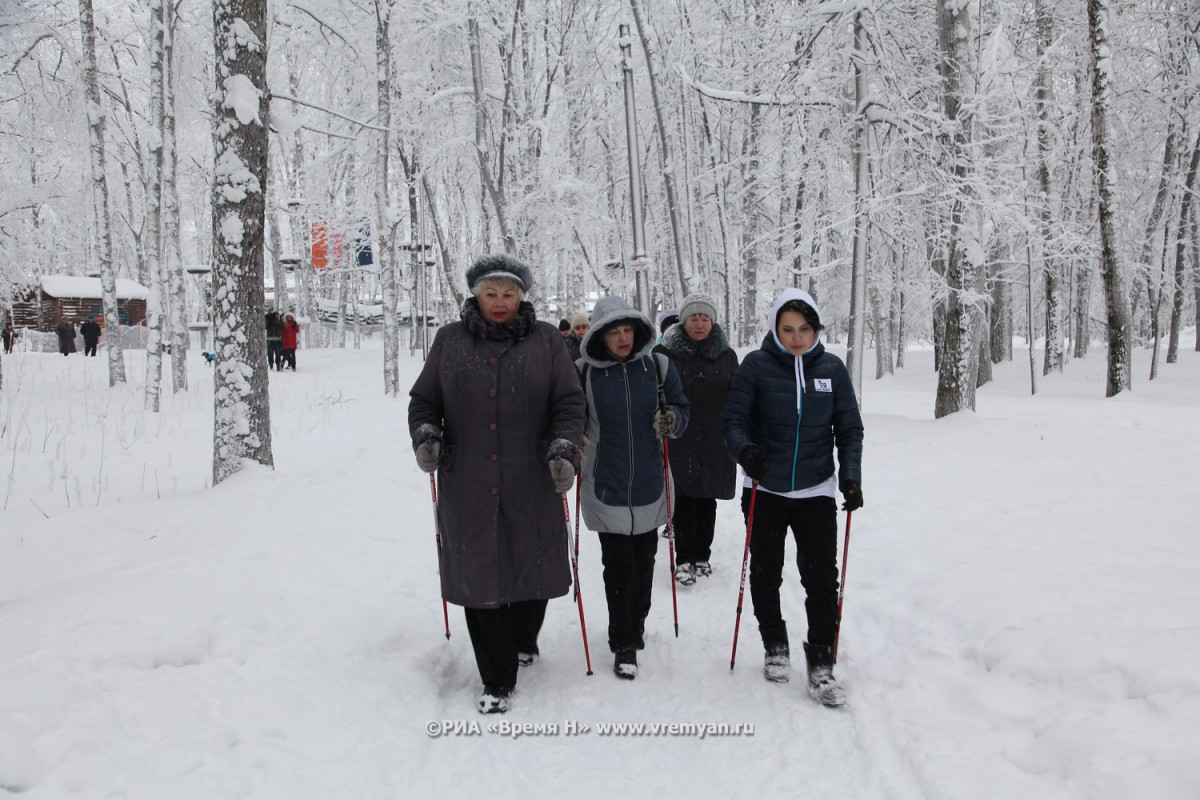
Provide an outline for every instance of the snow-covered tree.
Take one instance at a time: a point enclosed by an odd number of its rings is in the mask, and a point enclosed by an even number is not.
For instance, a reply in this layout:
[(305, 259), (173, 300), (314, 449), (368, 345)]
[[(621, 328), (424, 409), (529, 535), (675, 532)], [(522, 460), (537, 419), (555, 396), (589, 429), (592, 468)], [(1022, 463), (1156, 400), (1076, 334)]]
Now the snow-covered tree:
[(1108, 364), (1106, 395), (1110, 397), (1131, 388), (1131, 341), (1127, 300), (1122, 285), (1119, 244), (1116, 233), (1116, 206), (1112, 141), (1109, 126), (1109, 111), (1111, 104), (1112, 58), (1109, 31), (1109, 10), (1107, 0), (1087, 0), (1087, 11), (1091, 57), (1091, 79), (1093, 151), (1097, 176), (1097, 200), (1099, 220), (1102, 273), (1107, 316)]
[(215, 376), (213, 474), (214, 485), (241, 470), (246, 459), (272, 467), (266, 347), (263, 325), (265, 307), (263, 290), (266, 165), (268, 130), (266, 0), (213, 0), (213, 27), (215, 58), (214, 130), (215, 166), (212, 208)]

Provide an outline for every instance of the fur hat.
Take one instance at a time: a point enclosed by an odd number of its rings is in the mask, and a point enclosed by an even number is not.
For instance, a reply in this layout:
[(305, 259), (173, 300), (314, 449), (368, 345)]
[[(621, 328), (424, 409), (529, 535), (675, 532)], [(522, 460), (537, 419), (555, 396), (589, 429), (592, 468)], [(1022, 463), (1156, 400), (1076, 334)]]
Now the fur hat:
[(582, 325), (586, 325), (590, 326), (590, 319), (586, 313), (580, 312), (570, 318), (570, 324), (572, 328)]
[(696, 292), (687, 296), (681, 306), (679, 314), (681, 321), (686, 321), (692, 314), (705, 314), (714, 324), (717, 320), (717, 302), (712, 296), (704, 293)]
[(481, 281), (497, 279), (512, 281), (526, 294), (532, 288), (533, 282), (531, 270), (526, 264), (513, 256), (503, 253), (493, 253), (479, 257), (466, 272), (466, 279), (469, 290), (474, 293)]

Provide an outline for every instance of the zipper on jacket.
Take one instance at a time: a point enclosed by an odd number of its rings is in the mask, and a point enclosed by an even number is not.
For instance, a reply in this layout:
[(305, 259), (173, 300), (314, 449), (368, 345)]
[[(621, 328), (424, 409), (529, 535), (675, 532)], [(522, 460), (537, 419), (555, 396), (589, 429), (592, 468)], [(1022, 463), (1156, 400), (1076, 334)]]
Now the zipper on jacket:
[(631, 534), (640, 533), (634, 529), (635, 515), (632, 500), (632, 494), (634, 483), (634, 471), (635, 461), (632, 410), (632, 396), (629, 383), (629, 373), (627, 367), (627, 362), (622, 362), (621, 367), (623, 371), (626, 406), (627, 428), (627, 440), (629, 456), (629, 464), (627, 490), (627, 508), (629, 512)]
[(795, 430), (795, 438), (791, 479), (791, 483), (789, 491), (796, 491), (796, 477), (798, 466), (803, 400), (803, 388), (799, 383), (797, 378), (796, 392), (797, 390), (797, 420)]

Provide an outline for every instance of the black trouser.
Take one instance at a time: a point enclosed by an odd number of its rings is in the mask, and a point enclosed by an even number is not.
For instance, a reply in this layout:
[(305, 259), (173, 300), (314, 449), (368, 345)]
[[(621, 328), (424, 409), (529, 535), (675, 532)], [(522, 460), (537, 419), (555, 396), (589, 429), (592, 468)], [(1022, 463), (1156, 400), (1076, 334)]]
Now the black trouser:
[(494, 608), (464, 608), (466, 621), (481, 680), (486, 687), (510, 689), (515, 688), (518, 669), (518, 652), (537, 652), (537, 638), (545, 618), (548, 600), (531, 600), (516, 602)]
[(96, 356), (97, 354), (98, 340), (91, 340), (85, 339), (85, 347), (84, 352), (85, 356)]
[(268, 364), (270, 368), (281, 369), (283, 364), (282, 349), (282, 342), (278, 339), (268, 339), (267, 344)]
[(691, 497), (679, 495), (675, 499), (675, 505), (673, 509), (673, 518), (677, 564), (694, 564), (698, 561), (711, 561), (711, 547), (714, 537), (717, 503), (716, 499)]
[[(756, 497), (750, 544), (750, 584), (754, 611), (765, 648), (769, 651), (788, 646), (786, 624), (781, 615), (780, 596), (787, 530), (791, 528), (797, 544), (797, 564), (805, 593), (809, 643), (820, 646), (833, 646), (836, 630), (838, 581), (836, 504), (833, 497), (792, 499), (759, 491)], [(748, 512), (751, 490), (743, 489), (742, 506), (744, 515)]]
[(599, 533), (602, 554), (603, 574), (609, 617), (609, 648), (614, 653), (624, 650), (640, 650), (644, 648), (644, 627), (651, 605), (653, 575), (658, 542), (658, 533), (656, 529), (637, 534)]
[(286, 363), (294, 372), (296, 368), (296, 348), (282, 348), (281, 364), (280, 369), (282, 369), (282, 364)]

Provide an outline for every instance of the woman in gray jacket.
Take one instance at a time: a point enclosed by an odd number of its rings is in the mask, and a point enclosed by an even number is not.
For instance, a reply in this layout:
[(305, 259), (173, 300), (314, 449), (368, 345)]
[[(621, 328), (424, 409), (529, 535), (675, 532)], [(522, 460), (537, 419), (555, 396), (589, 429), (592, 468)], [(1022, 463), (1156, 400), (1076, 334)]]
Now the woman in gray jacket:
[(587, 401), (585, 468), (582, 475), (582, 512), (588, 528), (599, 533), (609, 622), (609, 649), (615, 654), (614, 671), (619, 678), (634, 679), (638, 673), (636, 652), (644, 648), (644, 626), (650, 607), (654, 565), (658, 542), (657, 528), (668, 521), (661, 437), (678, 437), (687, 427), (689, 404), (675, 370), (665, 356), (650, 354), (656, 340), (656, 330), (651, 320), (616, 296), (599, 299), (593, 310), (591, 327), (583, 338), (581, 359), (577, 362)]
[(463, 305), (460, 321), (439, 329), (421, 373), (410, 392), (409, 427), (419, 467), (428, 472), (438, 471), (438, 521), (442, 541), (440, 571), (443, 598), (463, 607), (483, 687), (478, 706), (482, 713), (506, 712), (520, 665), (531, 665), (538, 656), (537, 640), (549, 599), (565, 595), (570, 587), (568, 540), (561, 494), (572, 486), (580, 461), (579, 443), (583, 432), (584, 402), (577, 377), (556, 326), (537, 320), (532, 305), (522, 299), (533, 282), (527, 265), (505, 253), (480, 257), (466, 273), (472, 296)]

